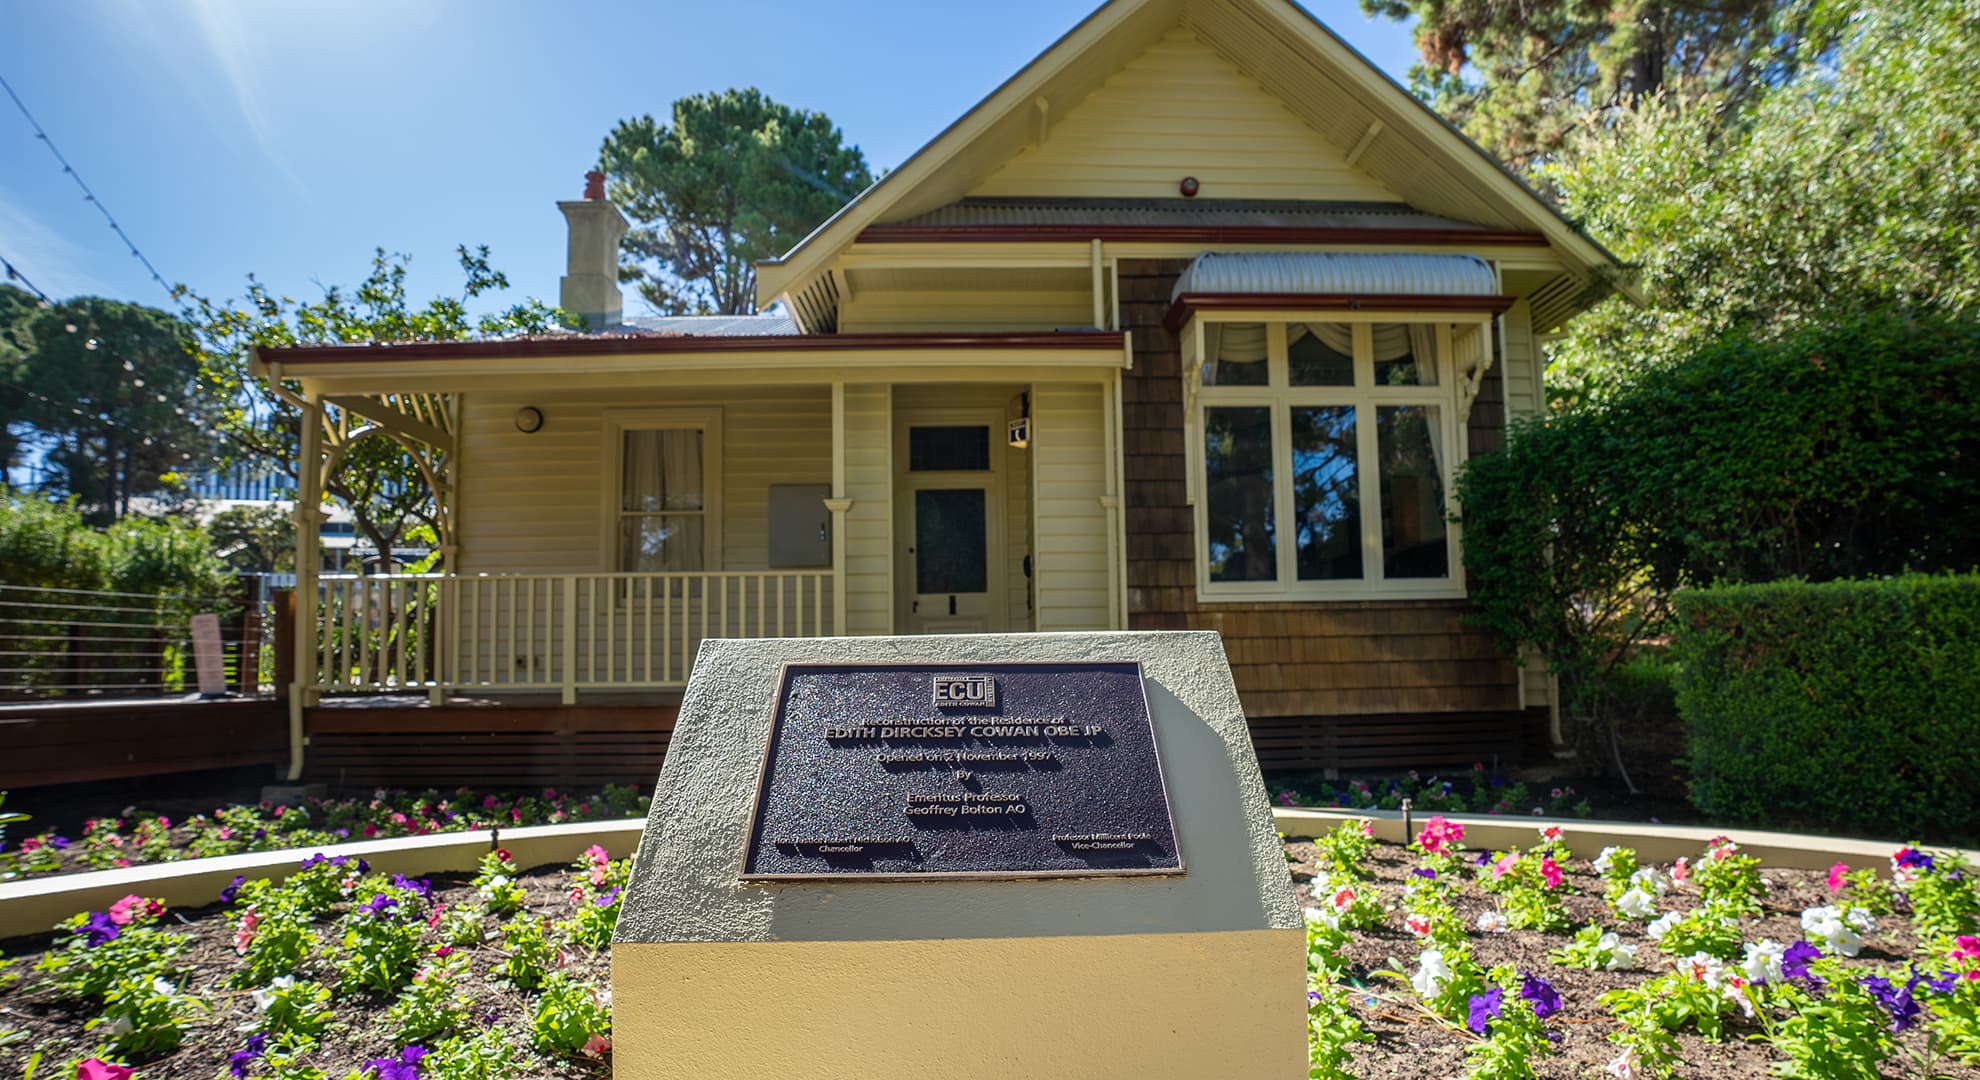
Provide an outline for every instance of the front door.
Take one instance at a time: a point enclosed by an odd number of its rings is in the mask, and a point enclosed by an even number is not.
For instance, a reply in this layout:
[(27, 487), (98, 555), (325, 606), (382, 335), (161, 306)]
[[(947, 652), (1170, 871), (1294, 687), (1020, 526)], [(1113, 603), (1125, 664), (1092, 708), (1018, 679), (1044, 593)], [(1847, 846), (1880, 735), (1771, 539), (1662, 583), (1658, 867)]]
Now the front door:
[(902, 604), (897, 623), (908, 634), (995, 632), (1005, 628), (1002, 592), (1003, 489), (1000, 476), (1002, 415), (978, 410), (925, 410), (904, 415), (898, 430), (897, 459), (906, 466), (898, 478), (897, 529)]

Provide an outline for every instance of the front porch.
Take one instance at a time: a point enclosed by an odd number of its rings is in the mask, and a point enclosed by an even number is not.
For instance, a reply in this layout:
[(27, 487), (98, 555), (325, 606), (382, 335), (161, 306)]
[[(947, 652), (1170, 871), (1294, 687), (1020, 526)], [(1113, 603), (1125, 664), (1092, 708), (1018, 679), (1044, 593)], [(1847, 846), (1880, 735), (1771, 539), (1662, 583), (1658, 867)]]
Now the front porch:
[(452, 694), (551, 693), (563, 704), (574, 704), (580, 691), (674, 690), (684, 687), (701, 641), (710, 637), (811, 637), (844, 635), (846, 627), (831, 571), (779, 571), (520, 574), (324, 575), (321, 580), (310, 688), (313, 693), (425, 691), (436, 706)]

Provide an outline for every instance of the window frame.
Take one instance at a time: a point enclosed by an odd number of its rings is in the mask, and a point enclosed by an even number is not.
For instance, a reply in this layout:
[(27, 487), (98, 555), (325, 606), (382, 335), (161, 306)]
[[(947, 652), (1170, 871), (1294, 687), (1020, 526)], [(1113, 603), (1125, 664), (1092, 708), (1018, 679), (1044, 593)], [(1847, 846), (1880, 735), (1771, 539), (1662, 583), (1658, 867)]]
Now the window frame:
[[(723, 571), (722, 455), (722, 409), (714, 406), (702, 408), (609, 409), (605, 415), (604, 453), (607, 481), (602, 496), (601, 561), (606, 573), (635, 575), (717, 573)], [(703, 565), (700, 571), (656, 572), (622, 570), (622, 522), (629, 512), (622, 510), (625, 466), (625, 436), (631, 431), (698, 429), (702, 432), (703, 488)]]
[[(1437, 578), (1387, 578), (1383, 563), (1380, 463), (1375, 409), (1387, 406), (1435, 406), (1446, 450), (1440, 476), (1446, 515), (1458, 512), (1453, 482), (1468, 453), (1468, 409), (1463, 408), (1467, 373), (1457, 371), (1455, 329), (1475, 324), (1484, 335), (1492, 332), (1491, 315), (1448, 312), (1305, 310), (1197, 311), (1185, 328), (1181, 345), (1185, 391), (1186, 486), (1192, 513), (1196, 591), (1202, 602), (1333, 601), (1400, 599), (1464, 599), (1461, 526), (1451, 521), (1446, 526), (1447, 577)], [(1217, 582), (1210, 578), (1205, 448), (1205, 408), (1269, 407), (1272, 436), (1273, 504), (1276, 581)], [(1364, 577), (1357, 580), (1299, 580), (1295, 511), (1291, 437), (1291, 409), (1310, 406), (1352, 406), (1356, 411), (1356, 461)], [(1289, 384), (1288, 327), (1302, 322), (1347, 325), (1353, 333), (1355, 386), (1293, 386)], [(1266, 325), (1268, 378), (1265, 386), (1217, 386), (1201, 384), (1207, 323), (1262, 323)], [(1373, 325), (1394, 323), (1433, 324), (1437, 330), (1437, 385), (1399, 387), (1374, 385)]]

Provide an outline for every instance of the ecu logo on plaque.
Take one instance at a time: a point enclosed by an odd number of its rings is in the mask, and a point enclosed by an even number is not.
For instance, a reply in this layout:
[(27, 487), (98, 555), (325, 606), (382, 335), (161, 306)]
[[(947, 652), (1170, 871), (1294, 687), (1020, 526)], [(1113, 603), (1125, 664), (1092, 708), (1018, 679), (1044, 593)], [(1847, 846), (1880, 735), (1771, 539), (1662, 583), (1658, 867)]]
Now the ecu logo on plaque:
[(937, 675), (932, 677), (932, 704), (939, 708), (993, 708), (996, 704), (995, 678), (989, 675)]

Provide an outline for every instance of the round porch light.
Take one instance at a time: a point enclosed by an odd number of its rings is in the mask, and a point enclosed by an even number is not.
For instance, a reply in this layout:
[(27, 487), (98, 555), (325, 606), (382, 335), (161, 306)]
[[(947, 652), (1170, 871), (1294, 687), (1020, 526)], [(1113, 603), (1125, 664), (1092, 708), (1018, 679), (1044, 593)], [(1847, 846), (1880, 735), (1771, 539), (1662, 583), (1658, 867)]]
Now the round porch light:
[(518, 409), (514, 415), (514, 422), (517, 430), (523, 433), (535, 433), (543, 427), (544, 418), (540, 409), (532, 406), (525, 406)]
[(1180, 194), (1186, 198), (1193, 198), (1198, 194), (1200, 187), (1198, 179), (1193, 176), (1187, 176), (1181, 179), (1179, 186)]

